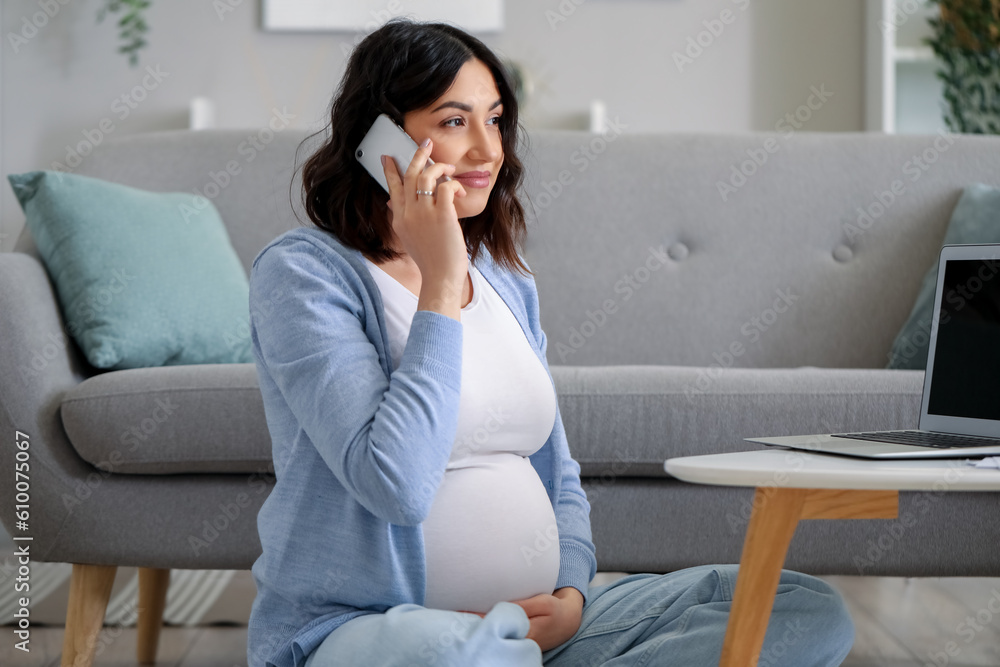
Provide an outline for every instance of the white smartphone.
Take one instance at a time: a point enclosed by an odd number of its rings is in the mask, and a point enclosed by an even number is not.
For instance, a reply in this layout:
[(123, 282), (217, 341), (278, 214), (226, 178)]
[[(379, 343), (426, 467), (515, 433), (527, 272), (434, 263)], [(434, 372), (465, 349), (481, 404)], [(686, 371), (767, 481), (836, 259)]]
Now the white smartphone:
[[(385, 114), (380, 114), (356, 150), (356, 158), (379, 183), (388, 195), (389, 191), (380, 157), (382, 155), (392, 156), (396, 163), (401, 178), (408, 168), (418, 147), (415, 141), (400, 127)], [(452, 180), (446, 174), (436, 181), (440, 183)], [(427, 166), (434, 164), (428, 155)]]

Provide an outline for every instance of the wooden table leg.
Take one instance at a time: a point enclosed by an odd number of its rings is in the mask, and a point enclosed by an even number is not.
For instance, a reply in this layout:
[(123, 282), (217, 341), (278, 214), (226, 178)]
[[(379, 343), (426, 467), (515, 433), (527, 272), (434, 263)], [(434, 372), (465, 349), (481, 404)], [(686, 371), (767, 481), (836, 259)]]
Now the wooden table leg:
[(788, 546), (800, 519), (895, 518), (898, 514), (898, 491), (841, 490), (757, 487), (740, 564), (735, 591), (720, 661), (720, 667), (755, 667), (761, 650)]
[(755, 493), (752, 511), (742, 553), (732, 605), (720, 661), (720, 667), (755, 667), (761, 649), (786, 552), (799, 520), (808, 490), (803, 489), (758, 487)]

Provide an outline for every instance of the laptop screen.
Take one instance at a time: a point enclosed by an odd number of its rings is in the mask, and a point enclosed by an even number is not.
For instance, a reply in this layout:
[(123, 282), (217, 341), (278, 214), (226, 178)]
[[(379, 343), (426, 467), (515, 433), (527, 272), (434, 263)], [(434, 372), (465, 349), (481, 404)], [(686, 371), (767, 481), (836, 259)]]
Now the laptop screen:
[(997, 388), (1000, 377), (1000, 260), (984, 259), (951, 259), (946, 262), (940, 312), (927, 413), (936, 415), (993, 420), (1000, 420), (1000, 393)]

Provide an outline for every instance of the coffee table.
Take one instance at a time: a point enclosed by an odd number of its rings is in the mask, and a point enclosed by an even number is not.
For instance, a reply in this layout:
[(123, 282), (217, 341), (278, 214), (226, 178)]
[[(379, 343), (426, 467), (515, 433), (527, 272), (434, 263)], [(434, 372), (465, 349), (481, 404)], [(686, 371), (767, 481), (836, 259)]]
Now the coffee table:
[(719, 667), (748, 667), (756, 665), (762, 646), (789, 543), (800, 519), (851, 519), (894, 518), (898, 517), (898, 491), (1000, 491), (1000, 470), (972, 467), (965, 459), (873, 460), (777, 448), (753, 451), (672, 458), (665, 461), (665, 472), (681, 480), (695, 483), (756, 488)]

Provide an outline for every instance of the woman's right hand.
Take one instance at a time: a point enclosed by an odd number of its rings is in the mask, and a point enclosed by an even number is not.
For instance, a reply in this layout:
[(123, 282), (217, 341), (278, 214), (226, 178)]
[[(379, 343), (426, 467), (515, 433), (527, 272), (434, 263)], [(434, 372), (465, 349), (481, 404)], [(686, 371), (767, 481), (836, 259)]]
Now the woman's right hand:
[[(424, 168), (433, 146), (429, 139), (428, 145), (418, 148), (405, 174), (400, 178), (394, 159), (383, 155), (383, 166), (390, 193), (389, 207), (392, 213), (392, 227), (403, 248), (420, 270), (423, 281), (442, 281), (455, 287), (464, 286), (468, 268), (467, 248), (454, 203), (455, 196), (467, 196), (464, 187), (456, 180), (449, 180), (438, 185), (437, 181), (442, 175), (455, 173), (455, 165), (436, 163)], [(432, 195), (417, 194), (417, 189), (436, 193)]]

